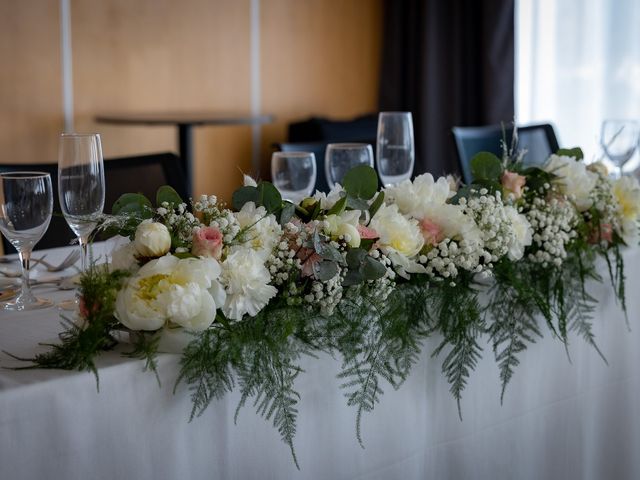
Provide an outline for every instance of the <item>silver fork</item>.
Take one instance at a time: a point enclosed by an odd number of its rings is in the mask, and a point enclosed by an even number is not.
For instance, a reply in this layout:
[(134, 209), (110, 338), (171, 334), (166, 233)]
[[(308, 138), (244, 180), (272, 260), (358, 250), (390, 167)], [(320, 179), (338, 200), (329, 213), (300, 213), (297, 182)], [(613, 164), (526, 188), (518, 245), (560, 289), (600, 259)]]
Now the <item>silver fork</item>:
[(54, 265), (44, 260), (46, 255), (40, 258), (36, 258), (32, 260), (34, 264), (38, 263), (44, 266), (48, 272), (57, 272), (62, 271), (72, 266), (80, 259), (81, 253), (78, 249), (74, 249), (60, 264)]

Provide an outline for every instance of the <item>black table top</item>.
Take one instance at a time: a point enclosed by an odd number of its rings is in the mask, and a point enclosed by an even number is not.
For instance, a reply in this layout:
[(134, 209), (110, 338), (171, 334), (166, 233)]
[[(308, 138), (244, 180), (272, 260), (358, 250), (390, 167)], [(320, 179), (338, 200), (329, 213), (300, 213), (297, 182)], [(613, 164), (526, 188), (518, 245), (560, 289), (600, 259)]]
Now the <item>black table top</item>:
[(109, 112), (96, 115), (95, 120), (101, 123), (119, 124), (140, 125), (244, 125), (263, 124), (272, 122), (274, 119), (273, 115), (265, 114), (255, 115), (248, 113), (205, 111), (161, 111), (157, 112)]

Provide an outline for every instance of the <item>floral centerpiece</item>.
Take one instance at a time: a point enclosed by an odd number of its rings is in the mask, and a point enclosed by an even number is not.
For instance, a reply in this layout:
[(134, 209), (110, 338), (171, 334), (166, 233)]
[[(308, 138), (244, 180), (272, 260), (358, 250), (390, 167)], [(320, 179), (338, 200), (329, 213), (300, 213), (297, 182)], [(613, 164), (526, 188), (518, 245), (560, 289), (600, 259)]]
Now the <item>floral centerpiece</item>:
[(601, 163), (585, 165), (580, 149), (559, 151), (542, 166), (525, 168), (519, 155), (504, 147), (503, 159), (484, 152), (472, 158), (473, 184), (462, 186), (448, 176), (435, 179), (428, 173), (377, 192), (377, 174), (370, 167), (356, 167), (329, 194), (318, 193), (296, 205), (282, 199), (275, 186), (245, 177), (244, 186), (235, 192), (229, 209), (214, 196), (203, 196), (187, 204), (169, 187), (160, 188), (154, 203), (137, 193), (122, 196), (101, 223), (100, 230), (130, 238), (105, 265), (95, 265), (82, 277), (80, 320), (67, 322), (60, 343), (32, 360), (37, 367), (94, 370), (96, 356), (117, 344), (117, 331), (132, 332), (132, 356), (146, 360), (146, 367), (156, 372), (157, 353), (175, 348), (167, 338), (182, 337), (179, 383), (188, 383), (193, 401), (192, 418), (233, 388), (241, 392), (240, 408), (251, 398), (260, 414), (272, 421), (292, 451), (299, 395), (294, 388), (301, 356), (327, 352), (342, 360), (340, 381), (349, 405), (356, 407), (356, 434), (361, 443), (360, 418), (380, 401), (384, 381), (399, 389), (418, 358), (425, 338), (438, 333), (440, 342), (433, 356), (443, 356), (442, 368), (457, 402), (482, 351), (482, 338), (488, 338), (499, 367), (503, 394), (518, 362), (517, 355), (540, 336), (545, 323), (555, 337), (567, 344), (570, 333), (577, 333), (597, 349), (591, 326), (595, 300), (585, 289), (586, 280), (603, 281), (598, 265), (603, 265), (624, 310), (623, 246), (637, 243), (640, 186), (630, 176), (611, 181)]

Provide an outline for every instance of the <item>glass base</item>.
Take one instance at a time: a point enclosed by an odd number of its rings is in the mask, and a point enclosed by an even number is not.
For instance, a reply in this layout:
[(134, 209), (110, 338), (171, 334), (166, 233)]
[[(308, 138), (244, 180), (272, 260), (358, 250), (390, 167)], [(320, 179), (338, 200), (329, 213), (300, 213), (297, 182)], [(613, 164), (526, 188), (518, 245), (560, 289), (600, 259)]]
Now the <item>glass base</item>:
[(74, 298), (60, 302), (56, 305), (59, 310), (70, 311), (74, 311), (79, 309), (79, 301), (77, 297)]
[(0, 304), (3, 309), (13, 311), (24, 311), (41, 309), (48, 308), (53, 306), (53, 302), (49, 300), (35, 297), (30, 298), (27, 302), (21, 300), (19, 296), (13, 301), (7, 302)]

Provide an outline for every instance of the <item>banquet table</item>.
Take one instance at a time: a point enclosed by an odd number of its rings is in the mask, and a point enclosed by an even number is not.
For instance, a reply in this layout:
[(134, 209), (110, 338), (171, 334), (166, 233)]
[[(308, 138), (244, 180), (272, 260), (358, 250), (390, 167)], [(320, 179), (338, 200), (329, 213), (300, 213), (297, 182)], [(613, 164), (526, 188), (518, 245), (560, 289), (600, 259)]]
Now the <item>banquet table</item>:
[[(355, 410), (347, 406), (337, 378), (339, 360), (326, 356), (302, 359), (303, 372), (295, 383), (301, 395), (295, 443), (301, 470), (297, 470), (276, 429), (254, 412), (249, 401), (234, 426), (234, 411), (240, 396), (235, 392), (212, 403), (203, 415), (189, 423), (190, 397), (184, 384), (172, 391), (179, 369), (179, 355), (161, 354), (159, 360), (160, 387), (154, 375), (143, 371), (143, 362), (121, 357), (126, 345), (99, 357), (99, 391), (92, 373), (51, 370), (11, 370), (25, 363), (0, 354), (0, 371), (0, 479), (420, 479), (640, 479), (640, 327), (637, 320), (640, 309), (640, 249), (626, 251), (630, 332), (609, 285), (590, 284), (590, 291), (599, 299), (594, 330), (598, 344), (609, 362), (605, 364), (594, 349), (574, 335), (570, 344), (571, 364), (562, 343), (548, 334), (525, 351), (501, 406), (498, 370), (488, 345), (462, 397), (462, 420), (440, 369), (441, 359), (430, 358), (439, 338), (430, 338), (424, 345), (422, 357), (403, 386), (397, 392), (389, 386), (373, 413), (363, 415), (362, 434), (365, 448), (360, 448), (355, 435)], [(0, 312), (0, 349), (24, 358), (45, 350), (39, 343), (56, 341), (62, 312), (52, 308), (33, 312)], [(57, 301), (71, 297), (73, 292), (37, 287), (36, 293)], [(69, 249), (49, 250), (47, 260), (62, 259)], [(109, 244), (97, 244), (95, 257), (108, 255)]]

